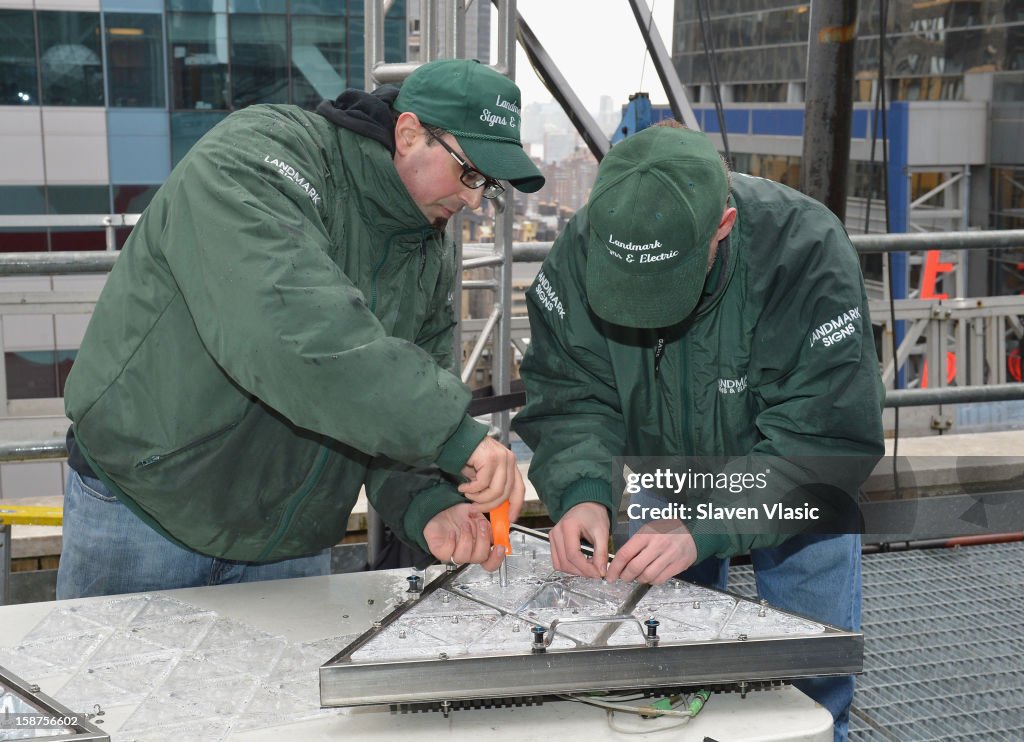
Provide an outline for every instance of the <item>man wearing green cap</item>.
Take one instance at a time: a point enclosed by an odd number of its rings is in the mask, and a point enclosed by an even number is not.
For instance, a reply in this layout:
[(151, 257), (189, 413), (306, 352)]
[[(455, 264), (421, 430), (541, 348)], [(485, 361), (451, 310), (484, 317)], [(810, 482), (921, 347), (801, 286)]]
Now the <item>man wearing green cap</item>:
[(508, 500), (513, 520), (522, 506), (523, 484), (512, 455), (467, 414), (470, 392), (456, 376), (452, 350), (454, 247), (442, 234), (447, 221), (464, 207), (474, 209), (504, 191), (503, 180), (528, 193), (543, 186), (543, 178), (520, 144), (519, 90), (512, 81), (475, 60), (444, 60), (421, 65), (399, 89), (389, 85), (370, 93), (352, 90), (308, 113), (294, 106), (256, 105), (231, 115), (194, 146), (173, 171), (130, 235), (96, 307), (65, 389), (70, 473), (66, 490), (58, 598), (64, 598), (327, 573), (330, 547), (341, 540), (361, 489), (398, 535), (443, 560), (481, 563), (494, 570), (500, 561), (484, 513)]
[[(529, 476), (556, 523), (550, 537), (555, 568), (587, 576), (660, 583), (679, 573), (692, 580), (724, 588), (729, 556), (750, 551), (760, 595), (774, 605), (856, 631), (860, 616), (860, 549), (855, 494), (883, 452), (880, 376), (859, 261), (841, 223), (824, 206), (778, 183), (737, 174), (732, 177), (707, 136), (675, 125), (649, 128), (617, 144), (602, 161), (590, 198), (558, 238), (528, 294), (532, 338), (521, 369), (528, 400), (513, 427), (534, 451)], [(837, 740), (845, 738), (854, 680), (847, 677), (804, 680), (797, 684), (834, 714)], [(624, 490), (633, 497), (628, 510), (631, 535), (606, 570), (610, 526)], [(592, 561), (579, 550), (583, 540), (595, 546)], [(620, 476), (626, 456), (631, 469)]]

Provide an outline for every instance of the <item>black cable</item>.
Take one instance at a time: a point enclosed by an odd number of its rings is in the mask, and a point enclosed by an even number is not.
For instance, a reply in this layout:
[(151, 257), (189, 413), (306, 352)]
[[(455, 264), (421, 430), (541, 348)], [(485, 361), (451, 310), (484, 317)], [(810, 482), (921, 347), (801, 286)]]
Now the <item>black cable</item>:
[(710, 11), (705, 4), (707, 0), (697, 0), (697, 7), (709, 78), (711, 82), (712, 92), (726, 159), (731, 169), (734, 165), (728, 142), (727, 132), (717, 67), (717, 61), (710, 32)]

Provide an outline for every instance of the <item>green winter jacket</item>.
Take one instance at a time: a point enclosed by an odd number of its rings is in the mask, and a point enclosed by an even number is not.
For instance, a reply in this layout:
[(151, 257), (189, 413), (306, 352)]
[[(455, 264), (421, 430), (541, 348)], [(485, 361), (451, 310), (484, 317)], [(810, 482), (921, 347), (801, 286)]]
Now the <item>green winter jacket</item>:
[[(612, 458), (626, 456), (740, 457), (721, 471), (732, 474), (774, 470), (767, 489), (756, 493), (758, 506), (785, 500), (790, 487), (812, 475), (852, 497), (883, 453), (881, 382), (859, 260), (840, 222), (820, 204), (778, 183), (736, 174), (730, 192), (739, 216), (730, 237), (723, 243), (694, 316), (666, 333), (609, 325), (595, 316), (586, 303), (585, 278), (590, 229), (585, 209), (577, 213), (556, 242), (527, 296), (532, 338), (521, 369), (528, 402), (514, 420), (514, 428), (534, 452), (529, 476), (555, 521), (580, 502), (597, 502), (618, 513), (621, 491), (612, 492)], [(713, 517), (688, 520), (701, 559), (777, 544), (789, 536), (782, 533), (751, 533), (735, 519)], [(688, 496), (715, 502), (714, 491), (692, 492)], [(658, 339), (667, 341), (655, 372)]]
[(452, 372), (454, 248), (429, 224), (400, 181), (387, 146), (296, 107), (257, 105), (231, 115), (191, 149), (157, 194), (129, 238), (103, 290), (66, 385), (65, 402), (79, 448), (92, 469), (130, 508), (162, 534), (195, 551), (227, 559), (262, 562), (309, 554), (339, 542), (363, 483), (371, 502), (401, 537), (425, 548), (421, 529), (436, 512), (464, 500), (440, 472), (412, 473), (413, 468), (436, 466), (456, 475), (487, 430), (466, 415), (470, 392)]

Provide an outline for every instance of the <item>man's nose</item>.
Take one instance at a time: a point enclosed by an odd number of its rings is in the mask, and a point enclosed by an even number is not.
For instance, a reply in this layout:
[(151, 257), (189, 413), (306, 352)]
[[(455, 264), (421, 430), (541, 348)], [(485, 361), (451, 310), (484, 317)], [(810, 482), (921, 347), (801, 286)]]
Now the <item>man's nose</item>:
[(482, 202), (483, 194), (483, 188), (472, 189), (464, 187), (459, 199), (471, 210), (479, 208)]

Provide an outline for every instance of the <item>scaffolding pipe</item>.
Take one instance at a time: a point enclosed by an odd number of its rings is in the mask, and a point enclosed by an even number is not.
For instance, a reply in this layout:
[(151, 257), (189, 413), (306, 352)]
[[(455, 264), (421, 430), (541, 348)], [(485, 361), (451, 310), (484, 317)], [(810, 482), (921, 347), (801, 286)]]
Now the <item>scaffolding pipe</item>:
[(1024, 399), (1024, 384), (1015, 383), (978, 386), (950, 387), (908, 390), (889, 390), (886, 394), (885, 404), (886, 408), (982, 402), (994, 402)]
[(468, 382), (495, 328), (501, 318), (502, 312), (502, 306), (498, 303), (492, 311), (480, 333), (462, 371), (461, 379), (464, 384)]
[(859, 235), (851, 235), (851, 240), (859, 253), (880, 253), (910, 251), (947, 250), (1002, 249), (1024, 247), (1024, 228), (1015, 230), (979, 230), (948, 232), (935, 232)]
[[(1004, 249), (1024, 248), (1024, 229), (1018, 230), (976, 230), (972, 231), (859, 235), (850, 235), (851, 241), (860, 254), (912, 251)], [(69, 251), (38, 253), (0, 253), (0, 275), (65, 275), (109, 272), (119, 253), (96, 251)], [(515, 262), (543, 262), (552, 247), (553, 242), (514, 242), (512, 250)], [(499, 255), (468, 258), (463, 267), (472, 268), (501, 264), (503, 258)], [(493, 243), (467, 243), (464, 248), (494, 250)]]
[(377, 76), (377, 67), (384, 58), (384, 19), (386, 12), (384, 5), (384, 0), (368, 0), (365, 4), (364, 80), (365, 90), (371, 91), (378, 87), (381, 82)]
[(462, 283), (462, 288), (467, 290), (482, 289), (497, 290), (501, 288), (501, 282), (493, 279), (480, 279), (476, 280), (464, 280)]
[(464, 270), (501, 265), (504, 261), (504, 255), (494, 255), (465, 259), (462, 262), (462, 269)]

